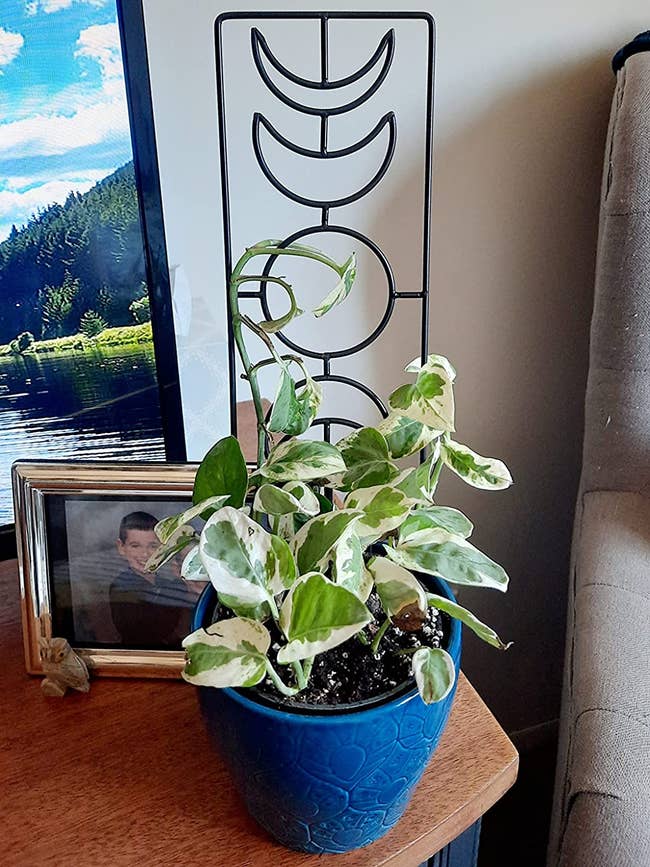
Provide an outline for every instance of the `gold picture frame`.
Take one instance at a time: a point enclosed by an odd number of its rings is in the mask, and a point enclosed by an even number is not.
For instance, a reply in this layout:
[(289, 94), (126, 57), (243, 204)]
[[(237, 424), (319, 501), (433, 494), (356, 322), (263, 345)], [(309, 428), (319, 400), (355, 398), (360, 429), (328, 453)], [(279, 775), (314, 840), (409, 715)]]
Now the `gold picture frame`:
[[(12, 468), (12, 475), (20, 581), (25, 659), (28, 674), (44, 674), (39, 654), (39, 637), (51, 626), (54, 635), (62, 634), (86, 663), (94, 676), (178, 678), (183, 665), (183, 650), (147, 649), (80, 640), (60, 629), (62, 618), (56, 602), (52, 549), (61, 545), (60, 526), (54, 539), (50, 518), (51, 504), (80, 503), (88, 512), (92, 503), (106, 511), (106, 504), (132, 503), (138, 501), (170, 507), (190, 503), (197, 464), (143, 463), (86, 463), (39, 461), (17, 461)], [(75, 615), (71, 600), (65, 611), (68, 620)], [(68, 582), (70, 571), (68, 560)]]

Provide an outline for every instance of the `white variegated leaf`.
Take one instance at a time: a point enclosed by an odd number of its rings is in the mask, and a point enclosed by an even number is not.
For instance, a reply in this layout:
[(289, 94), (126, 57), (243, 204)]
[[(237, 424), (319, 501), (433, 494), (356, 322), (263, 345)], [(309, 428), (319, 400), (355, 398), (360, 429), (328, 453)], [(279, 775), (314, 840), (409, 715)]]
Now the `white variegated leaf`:
[(505, 489), (512, 484), (512, 478), (509, 471), (503, 462), (493, 458), (483, 457), (466, 446), (445, 438), (442, 447), (442, 456), (445, 464), (466, 482), (472, 486), (480, 489), (493, 490)]
[(424, 365), (420, 366), (417, 359), (406, 367), (407, 372), (418, 373), (415, 383), (401, 386), (390, 395), (389, 404), (392, 410), (430, 427), (436, 430), (454, 431), (454, 408), (453, 385), (455, 371), (447, 359), (438, 355), (430, 355)]
[(386, 546), (386, 554), (390, 559), (406, 568), (440, 577), (452, 583), (463, 585), (491, 587), (506, 592), (509, 578), (503, 568), (492, 560), (462, 537), (438, 528), (430, 528), (412, 533), (406, 541), (400, 542), (394, 547)]
[(378, 424), (377, 428), (387, 441), (390, 456), (394, 459), (405, 457), (413, 454), (422, 449), (441, 436), (442, 431), (432, 429), (421, 422), (396, 413), (392, 412)]
[(334, 546), (339, 542), (346, 532), (351, 531), (357, 520), (361, 517), (362, 513), (354, 510), (336, 510), (313, 517), (303, 525), (296, 535), (294, 542), (294, 553), (299, 574), (304, 574), (310, 571), (317, 571), (324, 570), (331, 559)]
[(391, 617), (398, 615), (405, 607), (416, 605), (420, 611), (425, 612), (427, 607), (427, 598), (424, 590), (413, 574), (393, 561), (384, 557), (376, 557), (367, 564), (369, 570), (373, 577), (375, 586), (385, 612)]
[(459, 620), (475, 632), (476, 635), (486, 642), (499, 649), (506, 650), (511, 646), (512, 642), (504, 643), (493, 629), (480, 621), (473, 613), (449, 599), (435, 594), (427, 593), (427, 603), (439, 610), (444, 611), (451, 616)]
[(443, 700), (449, 693), (453, 687), (455, 680), (455, 668), (453, 660), (449, 654), (441, 648), (422, 647), (413, 654), (412, 661), (412, 669), (420, 695), (425, 704), (431, 704)]
[(241, 603), (256, 605), (269, 600), (271, 596), (295, 578), (295, 568), (286, 543), (264, 530), (261, 526), (233, 507), (223, 507), (208, 520), (202, 532), (200, 544), (201, 560), (216, 591), (234, 597)]
[(229, 498), (229, 494), (218, 496), (212, 496), (178, 514), (164, 518), (155, 525), (154, 531), (161, 543), (166, 543), (177, 529), (182, 525), (186, 525), (206, 511), (211, 510), (216, 510), (225, 504)]
[(341, 452), (346, 469), (337, 484), (340, 489), (349, 490), (388, 483), (399, 474), (399, 469), (390, 458), (387, 443), (382, 434), (375, 428), (361, 428), (354, 431), (338, 442), (337, 446)]
[(350, 292), (356, 276), (357, 266), (355, 253), (352, 254), (342, 267), (340, 278), (338, 283), (313, 311), (315, 317), (321, 317), (347, 298)]
[(155, 571), (170, 560), (177, 554), (184, 550), (188, 544), (199, 536), (191, 525), (182, 525), (174, 530), (168, 538), (148, 560), (144, 568), (151, 573)]
[(257, 511), (276, 516), (299, 513), (311, 516), (317, 515), (320, 510), (318, 499), (312, 490), (305, 484), (301, 482), (290, 482), (281, 487), (268, 483), (261, 485), (255, 496), (253, 508)]
[(206, 629), (200, 629), (185, 638), (182, 643), (186, 653), (187, 661), (182, 675), (185, 680), (198, 686), (225, 687), (241, 687), (252, 686), (260, 682), (265, 676), (267, 663), (266, 657), (271, 641), (268, 631), (262, 624), (250, 619), (236, 617), (214, 623)]
[(345, 463), (338, 449), (329, 443), (305, 440), (290, 439), (277, 445), (272, 449), (266, 462), (255, 473), (272, 482), (303, 481), (325, 478), (345, 470)]
[(339, 645), (357, 633), (373, 619), (372, 614), (355, 594), (343, 586), (335, 584), (316, 571), (300, 577), (285, 598), (280, 611), (280, 626), (288, 641), (280, 650), (277, 657), (279, 664), (287, 664), (294, 661), (309, 658)]
[(390, 485), (381, 485), (372, 487), (357, 489), (348, 494), (345, 500), (345, 508), (359, 511), (363, 513), (356, 525), (355, 530), (365, 547), (400, 526), (407, 517), (414, 502), (404, 492)]
[(366, 601), (372, 589), (372, 578), (365, 567), (362, 543), (354, 528), (350, 530), (346, 530), (334, 547), (332, 554), (333, 570), (332, 570), (334, 582), (343, 586), (355, 593), (360, 598), (362, 602)]
[(188, 580), (208, 581), (209, 577), (202, 563), (200, 555), (200, 547), (197, 543), (184, 558), (181, 568), (181, 576)]
[(470, 520), (461, 511), (448, 507), (430, 505), (426, 508), (419, 508), (412, 512), (400, 526), (399, 539), (401, 543), (408, 542), (410, 536), (422, 530), (439, 528), (466, 538), (470, 536), (474, 528)]

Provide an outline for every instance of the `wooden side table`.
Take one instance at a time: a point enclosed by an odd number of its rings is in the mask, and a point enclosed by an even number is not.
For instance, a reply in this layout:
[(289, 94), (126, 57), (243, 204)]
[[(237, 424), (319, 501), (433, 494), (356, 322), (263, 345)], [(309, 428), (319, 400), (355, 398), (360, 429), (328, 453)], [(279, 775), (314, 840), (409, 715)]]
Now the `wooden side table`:
[(370, 846), (344, 855), (315, 856), (291, 852), (278, 845), (248, 817), (220, 758), (212, 751), (199, 714), (194, 690), (182, 682), (96, 679), (89, 695), (72, 694), (62, 699), (46, 699), (41, 693), (38, 680), (24, 674), (17, 568), (13, 561), (0, 564), (0, 634), (2, 699), (0, 703), (0, 773), (2, 804), (0, 811), (0, 863), (5, 867), (41, 867), (47, 865), (78, 867), (163, 867), (181, 864), (242, 867), (414, 867), (429, 858), (431, 867), (467, 867), (475, 863), (479, 818), (516, 780), (518, 758), (514, 747), (467, 680), (462, 675), (449, 724), (401, 822), (384, 837)]

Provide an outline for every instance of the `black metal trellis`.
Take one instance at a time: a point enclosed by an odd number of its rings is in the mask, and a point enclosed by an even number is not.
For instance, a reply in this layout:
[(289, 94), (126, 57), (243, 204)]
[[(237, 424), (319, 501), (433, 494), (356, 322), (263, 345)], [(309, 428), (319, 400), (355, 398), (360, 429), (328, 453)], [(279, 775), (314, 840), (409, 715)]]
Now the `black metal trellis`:
[[(332, 371), (331, 360), (351, 356), (365, 349), (379, 337), (390, 321), (397, 299), (419, 300), (421, 307), (420, 343), (423, 362), (428, 352), (428, 316), (431, 204), (431, 180), (435, 26), (432, 16), (423, 12), (247, 12), (225, 12), (215, 20), (216, 73), (226, 285), (230, 282), (233, 260), (223, 57), (223, 24), (229, 20), (251, 21), (251, 46), (253, 61), (262, 82), (276, 98), (291, 109), (320, 119), (319, 149), (310, 149), (289, 140), (259, 112), (252, 113), (251, 142), (258, 166), (271, 185), (291, 201), (320, 211), (320, 222), (296, 231), (281, 242), (282, 247), (312, 234), (330, 232), (347, 235), (366, 245), (376, 256), (386, 276), (387, 300), (382, 318), (370, 335), (353, 346), (340, 350), (319, 352), (299, 345), (280, 332), (275, 336), (293, 351), (322, 362), (322, 373), (314, 377), (315, 381), (340, 383), (364, 393), (384, 416), (388, 413), (380, 398), (366, 385)], [(398, 291), (388, 258), (374, 241), (355, 229), (330, 223), (330, 211), (360, 200), (379, 184), (390, 168), (396, 148), (397, 123), (394, 111), (386, 112), (369, 132), (354, 144), (334, 150), (328, 149), (328, 125), (330, 117), (352, 111), (369, 100), (380, 88), (391, 71), (397, 39), (394, 28), (388, 30), (369, 59), (353, 73), (339, 79), (329, 78), (329, 24), (330, 20), (383, 20), (388, 21), (421, 20), (427, 28), (427, 70), (421, 290), (417, 291)], [(358, 190), (338, 199), (312, 199), (288, 188), (272, 172), (263, 155), (260, 138), (262, 128), (281, 145), (298, 155), (325, 160), (335, 159), (358, 152), (388, 128), (388, 143), (385, 156), (372, 178)], [(300, 77), (278, 60), (256, 22), (271, 20), (317, 20), (320, 24), (320, 79)], [(343, 105), (322, 108), (305, 104), (288, 97), (269, 76), (265, 62), (288, 80), (309, 89), (331, 92), (358, 81), (377, 66), (379, 71), (370, 86), (354, 99)], [(228, 342), (231, 426), (233, 434), (237, 433), (237, 397), (236, 356), (231, 319), (228, 315)], [(323, 427), (323, 438), (329, 442), (332, 424), (358, 428), (359, 421), (337, 417), (318, 417), (312, 425)], [(259, 290), (240, 290), (240, 297), (259, 299), (265, 318), (272, 318), (267, 297), (267, 283), (261, 281)], [(269, 256), (262, 272), (269, 275), (277, 256)]]

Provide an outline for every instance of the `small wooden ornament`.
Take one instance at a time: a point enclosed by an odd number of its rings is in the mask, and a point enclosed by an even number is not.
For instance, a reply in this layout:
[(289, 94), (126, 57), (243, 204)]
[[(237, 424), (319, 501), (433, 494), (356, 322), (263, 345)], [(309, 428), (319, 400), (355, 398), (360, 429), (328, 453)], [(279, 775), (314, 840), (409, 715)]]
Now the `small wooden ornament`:
[(47, 614), (41, 616), (41, 636), (39, 636), (39, 652), (45, 677), (41, 684), (44, 695), (54, 697), (63, 697), (69, 688), (82, 692), (88, 692), (90, 688), (89, 679), (89, 672), (85, 662), (72, 648), (65, 638), (53, 638), (51, 632), (51, 617)]

